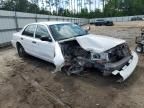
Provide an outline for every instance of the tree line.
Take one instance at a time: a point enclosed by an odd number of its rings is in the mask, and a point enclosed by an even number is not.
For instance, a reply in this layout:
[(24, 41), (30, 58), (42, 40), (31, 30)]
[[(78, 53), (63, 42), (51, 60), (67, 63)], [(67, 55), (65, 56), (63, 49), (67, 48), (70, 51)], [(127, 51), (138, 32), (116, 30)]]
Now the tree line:
[(144, 0), (0, 0), (0, 9), (2, 10), (6, 10), (24, 12), (35, 13), (40, 14), (55, 15), (71, 17), (90, 18), (110, 17), (119, 16), (138, 15), (144, 14), (144, 8), (143, 10), (144, 4)]
[(103, 0), (105, 1), (105, 5), (103, 6), (104, 10), (104, 16), (108, 17), (115, 16), (128, 16), (139, 15), (143, 15), (144, 13), (144, 8), (143, 10), (144, 4), (144, 0)]

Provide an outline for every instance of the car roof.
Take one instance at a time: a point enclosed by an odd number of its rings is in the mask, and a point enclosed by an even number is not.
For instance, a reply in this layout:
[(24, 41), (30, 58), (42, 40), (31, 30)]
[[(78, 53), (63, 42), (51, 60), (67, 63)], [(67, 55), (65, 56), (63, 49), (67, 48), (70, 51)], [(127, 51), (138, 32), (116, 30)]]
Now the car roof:
[(68, 22), (56, 21), (46, 21), (48, 22), (43, 22), (31, 23), (32, 24), (41, 24), (50, 25), (61, 24), (70, 23), (72, 22)]

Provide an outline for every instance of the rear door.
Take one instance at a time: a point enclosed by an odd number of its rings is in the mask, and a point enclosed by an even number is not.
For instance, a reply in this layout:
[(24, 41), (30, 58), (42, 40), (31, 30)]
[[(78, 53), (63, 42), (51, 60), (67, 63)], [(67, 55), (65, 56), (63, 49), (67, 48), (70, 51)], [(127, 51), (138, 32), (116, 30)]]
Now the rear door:
[(22, 35), (20, 39), (21, 39), (22, 45), (27, 53), (34, 55), (35, 55), (33, 41), (34, 43), (33, 38), (34, 40), (34, 35), (36, 28), (36, 24), (31, 24), (33, 25), (28, 25), (24, 30), (22, 33)]
[[(35, 40), (34, 38), (35, 44), (35, 52), (37, 52), (37, 55), (41, 58), (48, 61), (53, 61), (54, 58), (55, 46), (54, 42), (53, 42), (48, 30), (47, 26), (39, 24), (38, 23), (35, 34)], [(42, 42), (41, 37), (45, 37), (49, 39), (47, 40), (43, 40)]]

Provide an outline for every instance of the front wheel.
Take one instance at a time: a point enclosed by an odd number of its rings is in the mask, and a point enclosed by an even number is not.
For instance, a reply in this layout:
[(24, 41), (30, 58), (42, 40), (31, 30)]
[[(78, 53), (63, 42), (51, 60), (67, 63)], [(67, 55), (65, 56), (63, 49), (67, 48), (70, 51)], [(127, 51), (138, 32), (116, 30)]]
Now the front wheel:
[(72, 74), (79, 74), (84, 70), (84, 66), (83, 62), (77, 59), (75, 59), (70, 62), (72, 63), (66, 66), (64, 66), (62, 70), (69, 76)]
[(25, 57), (26, 54), (24, 49), (20, 44), (17, 48), (19, 57)]
[(139, 44), (135, 47), (137, 48), (135, 49), (137, 53), (142, 53), (143, 51), (143, 45)]

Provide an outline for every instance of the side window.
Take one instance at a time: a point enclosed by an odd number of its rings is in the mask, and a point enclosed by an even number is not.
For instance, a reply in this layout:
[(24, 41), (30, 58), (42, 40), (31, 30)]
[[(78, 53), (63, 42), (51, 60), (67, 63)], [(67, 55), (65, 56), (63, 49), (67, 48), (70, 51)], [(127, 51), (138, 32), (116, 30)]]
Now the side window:
[(22, 34), (23, 35), (30, 36), (28, 37), (33, 37), (34, 36), (35, 28), (36, 30), (36, 25), (28, 25), (30, 26), (26, 27)]
[(39, 38), (38, 39), (42, 37), (42, 36), (47, 37), (51, 38), (50, 37), (50, 36), (46, 27), (42, 25), (38, 25), (37, 28), (35, 35), (35, 38)]

